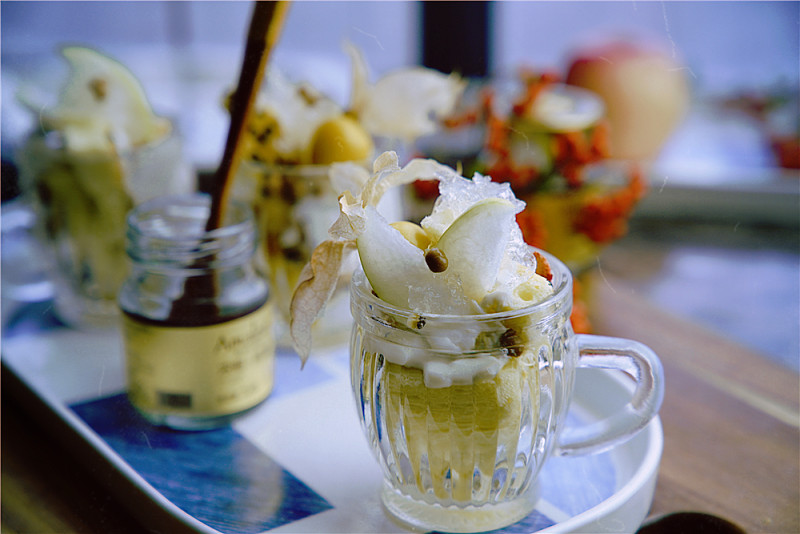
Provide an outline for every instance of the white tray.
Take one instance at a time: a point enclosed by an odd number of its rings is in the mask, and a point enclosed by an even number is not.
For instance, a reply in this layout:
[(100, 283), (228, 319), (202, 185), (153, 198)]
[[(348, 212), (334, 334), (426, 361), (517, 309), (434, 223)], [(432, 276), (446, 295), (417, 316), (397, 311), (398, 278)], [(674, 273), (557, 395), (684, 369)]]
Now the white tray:
[[(199, 532), (230, 534), (257, 534), (263, 532), (406, 532), (384, 516), (379, 499), (381, 473), (360, 430), (350, 390), (347, 353), (344, 348), (314, 355), (301, 372), (298, 358), (292, 353), (278, 353), (275, 390), (267, 401), (229, 428), (188, 434), (150, 427), (132, 410), (124, 394), (124, 369), (119, 332), (87, 333), (65, 328), (52, 315), (47, 303), (23, 305), (4, 317), (2, 363), (11, 379), (3, 385), (29, 406), (33, 415), (72, 448), (79, 460), (92, 463), (93, 472), (104, 472), (111, 491), (147, 526), (169, 532), (188, 527)], [(542, 499), (529, 518), (497, 532), (512, 533), (547, 532), (634, 532), (645, 518), (652, 500), (663, 443), (662, 426), (657, 418), (633, 439), (601, 455), (550, 459), (540, 475)], [(601, 371), (581, 371), (577, 377), (576, 395), (570, 415), (571, 421), (592, 421), (613, 410), (630, 396), (630, 384), (623, 377)]]

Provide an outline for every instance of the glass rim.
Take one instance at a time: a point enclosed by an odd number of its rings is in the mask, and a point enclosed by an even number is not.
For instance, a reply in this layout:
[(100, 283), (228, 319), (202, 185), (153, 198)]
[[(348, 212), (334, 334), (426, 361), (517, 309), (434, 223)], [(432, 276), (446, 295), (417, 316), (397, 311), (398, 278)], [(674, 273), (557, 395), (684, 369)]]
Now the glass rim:
[(463, 321), (492, 322), (536, 314), (542, 315), (541, 322), (554, 315), (565, 305), (571, 306), (573, 278), (570, 270), (563, 262), (551, 254), (530, 245), (529, 250), (541, 253), (549, 262), (553, 275), (553, 292), (544, 299), (527, 307), (500, 312), (473, 314), (441, 314), (420, 312), (412, 309), (396, 306), (381, 299), (375, 295), (363, 269), (359, 263), (353, 275), (351, 283), (351, 295), (382, 312), (411, 319), (423, 317), (427, 320), (445, 323)]
[[(245, 203), (236, 199), (229, 199), (226, 221), (218, 228), (208, 231), (203, 226), (199, 232), (172, 234), (157, 231), (144, 224), (157, 218), (164, 219), (180, 219), (189, 220), (202, 218), (198, 210), (202, 210), (202, 215), (207, 219), (210, 211), (211, 197), (208, 193), (191, 193), (162, 196), (149, 200), (133, 208), (127, 217), (128, 231), (133, 232), (140, 236), (175, 241), (186, 239), (194, 240), (201, 239), (215, 240), (237, 235), (250, 229), (254, 230), (254, 219), (251, 211)], [(179, 210), (184, 210), (181, 214)]]
[(131, 145), (119, 149), (119, 153), (124, 157), (146, 151), (153, 151), (170, 142), (178, 141), (183, 142), (183, 137), (176, 124), (174, 119), (166, 117), (158, 116), (166, 119), (168, 126), (162, 135), (158, 137), (136, 145)]
[(121, 146), (112, 138), (113, 151), (99, 150), (94, 149), (77, 151), (68, 149), (63, 137), (63, 130), (54, 128), (45, 130), (37, 129), (28, 131), (16, 151), (21, 154), (32, 147), (34, 142), (41, 141), (46, 149), (53, 152), (69, 152), (71, 156), (80, 155), (87, 157), (109, 157), (130, 158), (140, 154), (156, 150), (167, 143), (178, 141), (182, 143), (183, 137), (177, 126), (174, 118), (169, 116), (157, 115), (159, 119), (164, 119), (166, 126), (163, 133), (159, 136), (141, 143), (134, 144), (128, 143)]
[(369, 158), (362, 161), (347, 161), (324, 164), (306, 163), (273, 163), (249, 159), (243, 159), (241, 163), (243, 165), (255, 167), (261, 171), (277, 171), (291, 173), (301, 173), (317, 174), (327, 176), (331, 166), (335, 163), (350, 163), (362, 166), (370, 171), (371, 167), (371, 161)]

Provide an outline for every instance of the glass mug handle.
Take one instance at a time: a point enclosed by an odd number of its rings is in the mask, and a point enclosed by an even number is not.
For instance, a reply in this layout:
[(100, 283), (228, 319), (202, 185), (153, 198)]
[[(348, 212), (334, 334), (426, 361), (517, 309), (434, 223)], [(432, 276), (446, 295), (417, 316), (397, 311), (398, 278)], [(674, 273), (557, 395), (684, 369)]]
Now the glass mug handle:
[(622, 370), (634, 377), (636, 385), (631, 399), (627, 404), (605, 419), (586, 425), (575, 428), (571, 427), (560, 437), (555, 451), (556, 455), (576, 455), (600, 452), (626, 440), (646, 426), (657, 413), (662, 403), (664, 392), (663, 369), (660, 361), (655, 353), (648, 347), (638, 342), (626, 339), (592, 335), (580, 334), (575, 336), (579, 353), (578, 368), (592, 368)]

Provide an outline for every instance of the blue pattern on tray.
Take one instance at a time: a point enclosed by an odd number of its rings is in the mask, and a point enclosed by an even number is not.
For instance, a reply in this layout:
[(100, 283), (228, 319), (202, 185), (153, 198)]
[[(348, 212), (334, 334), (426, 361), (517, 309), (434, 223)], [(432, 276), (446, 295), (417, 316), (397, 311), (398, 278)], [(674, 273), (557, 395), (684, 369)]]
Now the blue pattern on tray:
[(26, 303), (13, 312), (9, 318), (4, 319), (3, 332), (3, 338), (9, 338), (17, 335), (32, 334), (48, 330), (53, 330), (59, 328), (66, 328), (66, 326), (57, 316), (54, 311), (53, 301)]
[[(123, 392), (117, 395), (72, 406), (73, 410), (118, 454), (170, 501), (193, 517), (225, 534), (256, 534), (332, 508), (328, 502), (258, 449), (235, 430), (228, 428), (207, 432), (177, 432), (152, 426), (134, 411)], [(614, 493), (616, 482), (613, 461), (609, 452), (585, 457), (551, 457), (539, 476), (540, 490), (545, 499), (567, 516), (577, 515), (599, 504)], [(512, 525), (492, 532), (499, 534), (519, 534), (535, 532), (556, 525), (557, 521), (536, 510), (526, 518)], [(278, 376), (288, 378), (296, 374), (293, 358), (278, 358)], [(311, 371), (312, 384), (323, 381), (325, 374), (312, 364), (302, 372)], [(290, 381), (278, 380), (285, 387), (276, 389), (273, 395), (281, 395), (294, 389)], [(569, 424), (579, 423), (578, 418), (570, 414)], [(197, 488), (193, 493), (186, 493), (187, 487)]]
[[(150, 484), (170, 501), (196, 519), (226, 534), (255, 534), (330, 509), (330, 504), (270, 458), (232, 428), (203, 432), (179, 432), (155, 427), (139, 416), (129, 403), (124, 393), (73, 406), (73, 410), (121, 457)], [(194, 492), (187, 494), (186, 487), (196, 488)]]

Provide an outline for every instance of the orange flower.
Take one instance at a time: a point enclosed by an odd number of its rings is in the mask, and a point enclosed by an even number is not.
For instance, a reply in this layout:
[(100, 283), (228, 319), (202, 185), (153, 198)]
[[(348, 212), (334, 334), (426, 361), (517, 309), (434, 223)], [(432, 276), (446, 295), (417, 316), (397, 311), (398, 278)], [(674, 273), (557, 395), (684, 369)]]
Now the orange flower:
[(591, 136), (590, 147), (593, 158), (595, 161), (607, 158), (610, 153), (609, 126), (607, 120), (602, 120), (591, 130)]
[(546, 72), (539, 74), (529, 69), (522, 68), (520, 72), (520, 77), (525, 85), (525, 89), (523, 95), (513, 104), (512, 111), (514, 116), (521, 117), (527, 114), (538, 97), (545, 88), (549, 85), (557, 82), (560, 78), (555, 72)]
[(516, 219), (526, 243), (534, 247), (542, 248), (547, 238), (546, 226), (542, 218), (541, 214), (529, 209), (527, 209), (517, 214)]
[(570, 319), (573, 329), (575, 333), (592, 333), (592, 327), (589, 315), (589, 309), (587, 304), (583, 297), (583, 289), (579, 279), (573, 278), (573, 306)]
[(576, 218), (573, 226), (576, 231), (584, 234), (592, 240), (598, 243), (607, 243), (623, 236), (627, 231), (627, 221), (634, 207), (644, 194), (646, 189), (646, 185), (641, 174), (641, 170), (637, 168), (632, 171), (628, 185), (610, 194), (597, 196), (589, 200), (581, 209)]
[(416, 197), (421, 199), (428, 200), (436, 198), (439, 194), (438, 186), (439, 182), (434, 180), (415, 180), (412, 184)]

